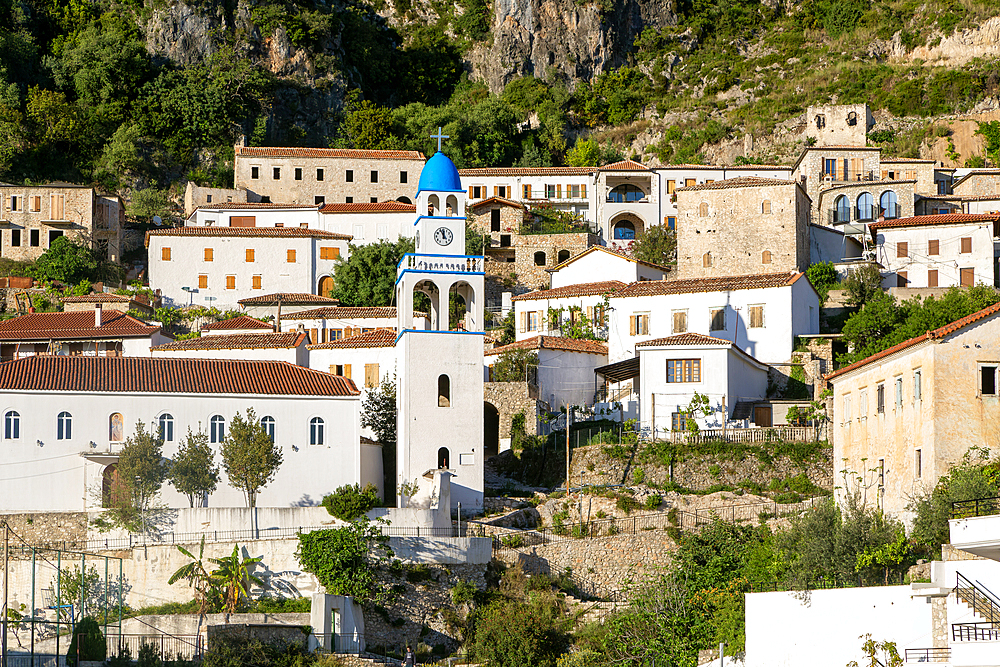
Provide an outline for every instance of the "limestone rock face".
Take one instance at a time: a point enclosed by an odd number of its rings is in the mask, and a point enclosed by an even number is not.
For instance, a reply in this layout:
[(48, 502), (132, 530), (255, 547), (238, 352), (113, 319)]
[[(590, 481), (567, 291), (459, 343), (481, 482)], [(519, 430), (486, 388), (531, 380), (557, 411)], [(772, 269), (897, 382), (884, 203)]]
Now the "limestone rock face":
[(976, 58), (995, 58), (1000, 56), (1000, 17), (994, 17), (985, 21), (978, 27), (962, 31), (957, 31), (948, 37), (943, 37), (937, 45), (932, 47), (921, 46), (908, 53), (902, 48), (894, 50), (893, 55), (910, 60), (920, 59), (930, 64), (956, 66), (963, 65)]
[(220, 7), (215, 10), (203, 9), (180, 2), (157, 7), (145, 24), (146, 44), (150, 53), (160, 56), (179, 65), (188, 66), (202, 62), (208, 58), (216, 51), (217, 45), (212, 33), (228, 26), (226, 18)]

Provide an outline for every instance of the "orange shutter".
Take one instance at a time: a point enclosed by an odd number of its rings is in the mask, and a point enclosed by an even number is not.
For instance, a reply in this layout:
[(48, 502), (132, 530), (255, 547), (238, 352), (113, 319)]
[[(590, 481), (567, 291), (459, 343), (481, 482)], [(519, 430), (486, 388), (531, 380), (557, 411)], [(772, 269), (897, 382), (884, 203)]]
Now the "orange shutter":
[(204, 248), (204, 261), (209, 262), (214, 261), (214, 252), (213, 248)]
[(161, 247), (161, 261), (171, 261), (171, 247)]
[(254, 249), (246, 249), (246, 262), (251, 263), (255, 261), (255, 253)]
[(232, 275), (226, 277), (226, 289), (236, 289), (236, 277)]
[(287, 263), (295, 263), (296, 259), (296, 249), (287, 249)]
[(262, 278), (259, 274), (252, 277), (252, 289), (262, 289)]
[(198, 278), (198, 285), (200, 289), (204, 289), (208, 288), (208, 276), (204, 274), (200, 274)]

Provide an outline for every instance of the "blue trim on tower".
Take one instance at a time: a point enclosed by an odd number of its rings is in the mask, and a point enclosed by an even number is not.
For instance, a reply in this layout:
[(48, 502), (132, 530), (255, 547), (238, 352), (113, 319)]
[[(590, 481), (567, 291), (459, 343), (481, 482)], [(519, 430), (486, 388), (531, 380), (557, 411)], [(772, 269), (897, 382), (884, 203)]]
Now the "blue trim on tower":
[(466, 331), (436, 330), (403, 329), (398, 334), (394, 344), (397, 344), (403, 334), (408, 333), (444, 334), (475, 335), (485, 336), (485, 331), (478, 332)]

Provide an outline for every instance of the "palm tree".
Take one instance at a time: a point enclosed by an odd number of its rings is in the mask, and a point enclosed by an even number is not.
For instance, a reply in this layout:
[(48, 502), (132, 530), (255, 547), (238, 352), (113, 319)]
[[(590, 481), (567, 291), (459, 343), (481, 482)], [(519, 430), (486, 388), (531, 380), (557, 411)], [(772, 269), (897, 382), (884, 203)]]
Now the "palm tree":
[(243, 597), (250, 597), (250, 587), (254, 584), (261, 586), (263, 581), (249, 573), (251, 568), (255, 564), (261, 562), (262, 557), (241, 559), (238, 544), (234, 546), (233, 553), (229, 556), (218, 559), (214, 558), (208, 559), (219, 566), (209, 575), (213, 584), (223, 592), (225, 610), (227, 614), (235, 613)]
[(177, 580), (185, 579), (189, 580), (189, 585), (194, 587), (199, 603), (199, 622), (207, 612), (209, 603), (210, 593), (214, 583), (204, 564), (205, 537), (203, 534), (200, 545), (199, 554), (197, 558), (190, 552), (180, 545), (176, 546), (180, 552), (192, 560), (180, 568), (169, 578), (168, 584), (173, 585)]

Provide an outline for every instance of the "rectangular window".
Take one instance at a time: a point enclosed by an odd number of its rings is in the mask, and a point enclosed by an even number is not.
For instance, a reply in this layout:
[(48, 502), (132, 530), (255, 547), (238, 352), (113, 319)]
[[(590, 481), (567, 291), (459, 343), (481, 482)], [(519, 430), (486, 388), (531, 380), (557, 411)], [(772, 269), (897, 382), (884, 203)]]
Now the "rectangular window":
[(213, 195), (209, 194), (208, 194), (206, 199), (207, 203), (212, 203), (213, 199)]
[(676, 188), (676, 181), (674, 180), (668, 180), (667, 183), (667, 193), (669, 194), (673, 194)]
[(251, 169), (251, 179), (255, 179), (253, 180), (259, 179), (259, 166), (252, 166)]
[(65, 196), (62, 194), (54, 194), (50, 196), (50, 209), (51, 219), (56, 220), (62, 220), (66, 219), (64, 210)]
[(294, 171), (294, 180), (299, 181), (303, 180), (302, 179), (302, 168), (295, 168)]
[(972, 253), (972, 237), (962, 237), (961, 240), (961, 246), (960, 253)]
[(29, 242), (30, 246), (34, 247), (38, 247), (40, 244), (40, 230), (36, 229), (30, 229), (29, 232)]
[(21, 210), (23, 205), (21, 201), (22, 197), (21, 195), (11, 195), (10, 200), (10, 207), (11, 211), (16, 211)]
[(556, 186), (553, 184), (547, 184), (544, 186), (545, 190), (545, 197), (551, 199), (556, 197)]
[(667, 228), (671, 230), (676, 230), (676, 216), (668, 216), (666, 219), (667, 224)]
[(17, 229), (13, 229), (11, 235), (11, 247), (21, 247), (21, 230)]
[(532, 187), (529, 183), (528, 185), (522, 185), (522, 193), (523, 199), (530, 199), (532, 194)]
[(492, 209), (491, 212), (491, 232), (497, 232), (501, 231), (501, 213), (500, 209)]
[[(30, 207), (31, 212), (41, 212), (41, 196), (36, 195), (29, 197)], [(54, 219), (53, 217), (49, 219)]]
[(921, 478), (922, 474), (922, 456), (921, 449), (915, 449), (914, 468), (915, 478)]
[(927, 287), (938, 287), (938, 270), (934, 269), (928, 271)]
[(322, 168), (317, 168), (316, 171), (316, 180), (319, 181), (323, 181), (324, 179), (324, 169)]
[(226, 290), (232, 290), (236, 288), (236, 275), (226, 275)]
[(531, 311), (526, 314), (527, 316), (527, 320), (526, 331), (538, 331), (538, 325), (539, 317), (537, 311)]
[(374, 363), (372, 364), (365, 364), (365, 388), (374, 388), (378, 386), (379, 382), (379, 364)]
[(969, 287), (974, 286), (975, 282), (974, 269), (970, 267), (968, 268), (960, 268), (960, 282), (961, 286)]
[(325, 204), (325, 196), (314, 196), (314, 205), (319, 206), (321, 206)]
[(862, 389), (859, 393), (859, 419), (864, 419), (867, 415), (867, 389)]
[(878, 461), (877, 469), (878, 481), (878, 488), (883, 489), (885, 485), (885, 460), (881, 457)]
[(214, 248), (204, 248), (204, 262), (210, 262), (214, 261)]
[(845, 395), (843, 401), (844, 410), (843, 421), (846, 422), (850, 422), (852, 418), (851, 401), (851, 395)]
[(400, 178), (399, 182), (402, 184), (406, 184), (408, 181), (408, 175), (406, 171), (400, 171)]
[(824, 159), (824, 165), (823, 172), (824, 176), (834, 176), (836, 172), (836, 159)]
[(171, 247), (161, 247), (161, 261), (171, 261)]
[(262, 275), (253, 275), (252, 278), (252, 289), (259, 290), (257, 289), (262, 289)]
[(677, 360), (667, 360), (667, 372), (666, 381), (669, 383), (693, 383), (700, 382), (700, 359), (681, 359)]
[(208, 289), (208, 274), (200, 274), (198, 277), (198, 285), (199, 289)]
[(981, 395), (997, 395), (997, 383), (996, 379), (997, 375), (997, 366), (984, 366), (980, 366), (980, 391)]
[(370, 203), (377, 203), (378, 200), (377, 197), (370, 197)]
[(878, 384), (876, 390), (876, 414), (884, 414), (885, 410), (885, 389), (884, 384)]
[(287, 249), (286, 262), (289, 263), (296, 263), (296, 249)]
[(335, 260), (339, 258), (340, 254), (339, 248), (333, 247), (320, 247), (320, 258), (328, 260)]
[(901, 376), (894, 379), (895, 391), (895, 405), (896, 409), (901, 409), (903, 402), (903, 380)]
[(687, 429), (687, 422), (688, 414), (684, 412), (673, 412), (671, 418), (671, 427), (673, 431), (683, 431)]
[(273, 180), (280, 180), (281, 176), (281, 171), (280, 167), (273, 167)]
[(245, 254), (245, 261), (248, 263), (253, 263), (255, 260), (255, 249), (246, 249)]
[(649, 313), (633, 314), (629, 319), (630, 323), (630, 335), (634, 336), (639, 335), (648, 335), (649, 321)]
[(343, 329), (329, 329), (328, 338), (329, 342), (340, 340), (343, 338)]
[(672, 332), (674, 334), (687, 332), (687, 310), (676, 310), (672, 312), (672, 326), (673, 324)]
[(908, 282), (908, 272), (904, 271), (897, 271), (897, 287), (906, 287)]
[(371, 183), (378, 183), (378, 171), (372, 170), (370, 173)]
[(726, 331), (725, 314), (725, 308), (710, 309), (710, 331)]
[(896, 247), (898, 252), (896, 254), (897, 258), (903, 258), (908, 257), (908, 242), (899, 242)]
[(920, 402), (922, 397), (922, 371), (919, 369), (915, 369), (913, 375), (913, 399), (915, 403)]
[(686, 179), (685, 180), (685, 187), (693, 186), (697, 184), (697, 182), (695, 178), (688, 178)]
[(345, 202), (349, 204), (352, 203), (353, 203), (353, 197), (351, 196), (347, 196), (345, 200)]
[(345, 175), (345, 182), (353, 182), (354, 180), (353, 170), (346, 170)]
[(63, 236), (64, 232), (61, 230), (50, 230), (49, 233), (48, 244), (50, 248), (52, 244), (59, 237)]
[(256, 225), (256, 216), (230, 216), (230, 227), (247, 228), (254, 228)]
[(764, 317), (764, 305), (751, 305), (749, 308), (749, 328), (762, 328), (765, 326)]

